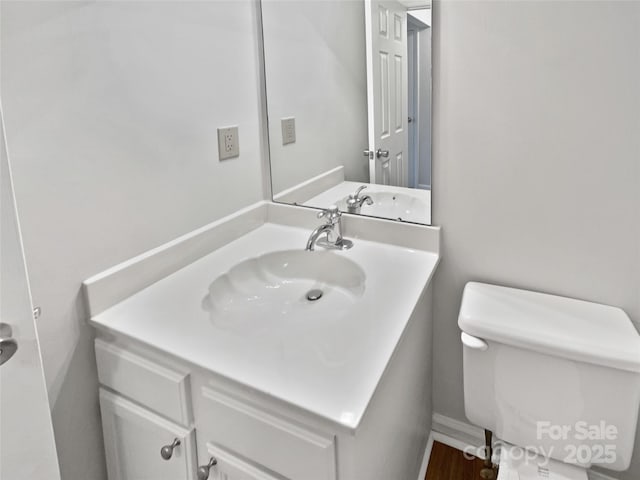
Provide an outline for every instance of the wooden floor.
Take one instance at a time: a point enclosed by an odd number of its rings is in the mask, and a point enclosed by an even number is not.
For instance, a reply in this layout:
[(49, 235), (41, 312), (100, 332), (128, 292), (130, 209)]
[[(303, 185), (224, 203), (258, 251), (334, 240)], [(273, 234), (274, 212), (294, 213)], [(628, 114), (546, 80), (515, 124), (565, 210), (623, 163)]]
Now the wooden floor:
[(432, 448), (426, 476), (424, 480), (481, 480), (480, 471), (483, 465), (483, 460), (476, 458), (472, 460), (465, 458), (463, 452), (452, 447), (443, 444), (439, 442), (434, 442)]

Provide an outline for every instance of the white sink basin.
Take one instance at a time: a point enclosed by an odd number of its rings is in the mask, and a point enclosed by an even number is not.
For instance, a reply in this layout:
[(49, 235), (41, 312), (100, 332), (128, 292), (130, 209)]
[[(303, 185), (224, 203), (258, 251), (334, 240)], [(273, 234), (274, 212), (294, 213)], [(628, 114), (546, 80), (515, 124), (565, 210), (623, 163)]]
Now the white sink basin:
[(243, 328), (248, 324), (253, 324), (252, 328), (272, 328), (274, 321), (287, 317), (300, 322), (322, 321), (323, 316), (330, 315), (334, 318), (343, 316), (365, 291), (365, 274), (362, 268), (352, 261), (331, 251), (305, 251), (301, 249), (271, 252), (242, 261), (214, 280), (209, 287), (209, 291), (202, 303), (203, 309), (209, 312), (212, 322), (219, 326)]

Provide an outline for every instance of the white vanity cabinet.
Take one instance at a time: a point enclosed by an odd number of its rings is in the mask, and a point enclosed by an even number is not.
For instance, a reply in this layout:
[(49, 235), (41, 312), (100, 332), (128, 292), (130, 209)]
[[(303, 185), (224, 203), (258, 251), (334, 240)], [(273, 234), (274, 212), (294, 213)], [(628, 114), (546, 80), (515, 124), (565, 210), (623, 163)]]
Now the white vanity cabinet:
[[(430, 313), (431, 291), (430, 287), (418, 302), (396, 351), (370, 402), (366, 413), (355, 430), (325, 419), (164, 353), (127, 338), (112, 334), (98, 335), (95, 346), (100, 388), (100, 396), (109, 480), (281, 480), (413, 480), (417, 477), (430, 425), (430, 346), (431, 326)], [(162, 459), (160, 449), (169, 446), (177, 439), (181, 443), (174, 448), (170, 460)], [(207, 477), (197, 470), (209, 465)]]
[[(159, 357), (139, 346), (124, 346), (98, 338), (95, 347), (100, 386), (100, 403), (109, 480), (262, 480), (300, 479), (309, 480), (336, 480), (336, 454), (335, 435), (318, 431), (275, 415), (229, 393), (210, 387), (215, 381), (207, 373), (190, 371), (177, 360)], [(160, 454), (163, 446), (167, 459)]]
[[(99, 335), (95, 344), (100, 390), (100, 396), (109, 480), (299, 480), (414, 480), (418, 473), (430, 425), (431, 412), (430, 395), (430, 313), (431, 291), (430, 287), (418, 303), (406, 330), (358, 428), (352, 430), (240, 385), (124, 337)], [(176, 440), (180, 441), (169, 460), (162, 459), (160, 449)], [(198, 476), (198, 469), (211, 463), (207, 477)]]
[[(317, 221), (314, 213), (303, 209), (269, 204), (254, 207), (220, 223), (96, 275), (83, 283), (97, 337), (95, 346), (109, 480), (417, 480), (431, 425), (432, 276), (438, 261), (439, 231), (410, 225), (360, 219), (346, 222), (357, 242), (352, 250), (305, 252), (301, 249)], [(305, 293), (320, 281), (324, 294), (322, 303), (306, 303)], [(254, 302), (243, 297), (253, 291), (267, 294), (268, 301)], [(285, 289), (264, 283), (264, 272), (275, 278)], [(170, 459), (161, 458), (161, 448), (175, 443)], [(226, 311), (228, 298), (236, 307)]]

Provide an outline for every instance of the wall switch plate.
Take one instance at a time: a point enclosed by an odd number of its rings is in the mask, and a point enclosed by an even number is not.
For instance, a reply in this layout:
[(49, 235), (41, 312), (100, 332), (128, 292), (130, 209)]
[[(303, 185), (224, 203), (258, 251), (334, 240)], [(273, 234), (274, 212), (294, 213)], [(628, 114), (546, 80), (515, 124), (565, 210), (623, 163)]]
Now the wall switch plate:
[(239, 147), (238, 126), (233, 126), (229, 127), (217, 128), (218, 136), (218, 142), (219, 160), (223, 160), (238, 157), (239, 155)]
[(296, 139), (295, 128), (295, 118), (293, 117), (281, 118), (282, 136), (282, 144), (285, 145), (292, 143), (295, 143)]

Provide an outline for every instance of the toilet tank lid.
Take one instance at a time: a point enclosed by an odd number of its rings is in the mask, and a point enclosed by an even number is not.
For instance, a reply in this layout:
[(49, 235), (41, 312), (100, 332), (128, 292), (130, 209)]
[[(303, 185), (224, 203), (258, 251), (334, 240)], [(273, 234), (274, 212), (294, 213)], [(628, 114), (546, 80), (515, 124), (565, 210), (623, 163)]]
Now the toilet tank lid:
[(497, 342), (579, 361), (640, 373), (640, 335), (625, 312), (620, 308), (558, 296), (511, 288), (474, 282), (465, 285), (458, 322), (460, 329), (470, 335)]

